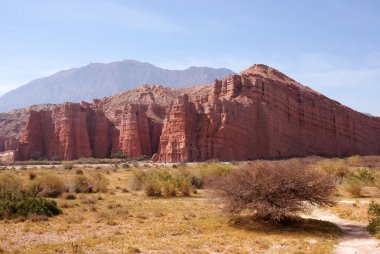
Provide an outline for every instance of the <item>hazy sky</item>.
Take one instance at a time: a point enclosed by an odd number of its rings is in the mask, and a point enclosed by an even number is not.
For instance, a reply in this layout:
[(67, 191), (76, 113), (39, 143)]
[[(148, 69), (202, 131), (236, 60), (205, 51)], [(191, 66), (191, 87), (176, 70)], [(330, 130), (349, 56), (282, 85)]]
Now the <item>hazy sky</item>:
[(183, 69), (192, 65), (199, 66), (224, 67), (239, 72), (255, 63), (263, 63), (273, 66), (300, 82), (316, 90), (357, 110), (380, 116), (380, 1), (360, 0), (322, 0), (316, 1), (308, 0), (248, 1), (230, 0), (178, 0), (152, 1), (81, 0), (0, 0), (0, 95), (33, 79), (49, 75), (59, 70), (85, 65), (91, 62), (109, 62), (126, 59), (134, 59), (151, 63), (160, 67), (175, 69)]

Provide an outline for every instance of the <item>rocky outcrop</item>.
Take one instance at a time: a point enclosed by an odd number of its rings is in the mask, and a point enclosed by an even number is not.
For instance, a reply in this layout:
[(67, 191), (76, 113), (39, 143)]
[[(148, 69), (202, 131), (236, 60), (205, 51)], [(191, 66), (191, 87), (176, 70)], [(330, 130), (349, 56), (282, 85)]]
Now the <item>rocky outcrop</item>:
[(0, 152), (0, 162), (13, 162), (14, 160), (14, 151), (8, 151), (4, 152)]
[(29, 119), (29, 112), (32, 110), (37, 111), (45, 109), (52, 109), (57, 106), (50, 104), (45, 104), (43, 105), (35, 105), (28, 108), (13, 110), (7, 113), (0, 113), (0, 152), (11, 150), (16, 150), (18, 145), (20, 135), (25, 129), (27, 123)]
[(59, 107), (53, 110), (31, 111), (28, 123), (25, 131), (22, 135), (15, 155), (16, 160), (23, 160), (43, 158), (47, 159), (64, 160), (71, 160), (83, 157), (98, 157), (100, 158), (109, 157), (114, 147), (112, 142), (114, 135), (117, 135), (113, 124), (109, 119), (105, 117), (103, 112), (90, 108), (88, 104), (70, 103), (66, 103)]
[(14, 137), (1, 137), (0, 135), (0, 152), (6, 151), (9, 150), (16, 150), (18, 143), (18, 139)]
[(172, 104), (164, 126), (164, 130), (160, 138), (160, 149), (156, 160), (168, 162), (187, 161), (193, 161), (197, 156), (197, 151), (194, 145), (196, 142), (195, 135), (197, 134), (195, 130), (197, 118), (195, 112), (194, 105), (190, 103), (188, 95), (184, 95), (178, 97)]
[(119, 145), (120, 150), (129, 157), (141, 157), (145, 155), (150, 157), (152, 154), (152, 146), (150, 137), (149, 124), (149, 120), (146, 113), (146, 105), (141, 105), (131, 104), (122, 112), (121, 119)]
[(67, 103), (50, 110), (31, 111), (28, 123), (22, 135), (15, 155), (17, 160), (24, 160), (40, 156), (49, 159), (53, 158), (67, 160), (83, 157), (108, 157), (114, 152), (121, 152), (130, 157), (153, 156), (154, 161), (168, 162), (203, 161), (214, 159), (225, 161), (264, 158), (283, 158), (295, 156), (320, 155), (338, 156), (347, 155), (380, 155), (380, 118), (365, 115), (344, 106), (300, 84), (278, 71), (265, 65), (255, 65), (238, 75), (233, 75), (209, 85), (180, 89), (171, 89), (160, 86), (144, 86), (110, 97), (83, 104)]
[(210, 94), (190, 102), (184, 97), (179, 98), (172, 106), (163, 129), (159, 151), (157, 156), (158, 160), (163, 162), (194, 161), (202, 161), (210, 159), (217, 159), (225, 161), (264, 158), (282, 158), (295, 156), (318, 155), (340, 156), (357, 154), (361, 155), (380, 154), (380, 125), (377, 119), (354, 111), (334, 101), (303, 86), (274, 69), (263, 65), (256, 65), (239, 75), (231, 76), (221, 81), (216, 81)]

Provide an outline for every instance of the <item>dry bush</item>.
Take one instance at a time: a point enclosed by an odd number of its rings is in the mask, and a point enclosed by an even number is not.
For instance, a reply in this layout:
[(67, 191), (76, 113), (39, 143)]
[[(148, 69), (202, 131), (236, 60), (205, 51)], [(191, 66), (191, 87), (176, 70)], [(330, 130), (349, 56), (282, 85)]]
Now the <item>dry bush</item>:
[(69, 190), (66, 186), (64, 181), (60, 177), (53, 175), (43, 175), (34, 180), (31, 186), (31, 190), (32, 190), (41, 197), (48, 197), (55, 198), (59, 196)]
[(76, 169), (75, 174), (79, 175), (83, 175), (83, 170), (81, 169)]
[(28, 176), (30, 180), (34, 180), (37, 176), (37, 174), (33, 171), (29, 171), (28, 174)]
[(85, 175), (76, 175), (71, 178), (69, 182), (70, 190), (71, 191), (77, 193), (89, 193), (106, 192), (109, 182), (107, 178), (102, 173), (98, 172), (90, 172)]
[(274, 163), (257, 163), (243, 166), (232, 171), (228, 174), (217, 176), (207, 182), (207, 187), (211, 192), (213, 198), (217, 198), (222, 201), (226, 212), (233, 215), (239, 214), (243, 212), (248, 212), (252, 213), (258, 218), (275, 221), (282, 221), (300, 212), (307, 211), (307, 203), (315, 205), (332, 205), (334, 203), (330, 196), (335, 186), (335, 179), (329, 175), (311, 168), (305, 168), (297, 163), (278, 162)]
[(356, 197), (361, 197), (361, 194), (363, 189), (363, 185), (361, 183), (355, 182), (346, 182), (343, 186), (344, 190), (350, 194), (351, 196)]
[(24, 190), (23, 183), (23, 181), (19, 178), (9, 174), (4, 174), (0, 175), (0, 199), (3, 200), (17, 200), (21, 198), (22, 198)]

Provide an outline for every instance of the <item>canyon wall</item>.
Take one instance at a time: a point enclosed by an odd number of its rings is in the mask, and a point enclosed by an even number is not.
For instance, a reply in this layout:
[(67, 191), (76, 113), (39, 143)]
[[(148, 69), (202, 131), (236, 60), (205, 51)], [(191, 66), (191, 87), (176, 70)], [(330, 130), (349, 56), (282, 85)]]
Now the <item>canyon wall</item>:
[(189, 102), (186, 96), (179, 96), (172, 105), (163, 129), (159, 151), (154, 158), (160, 162), (203, 161), (211, 159), (218, 159), (223, 161), (255, 159), (260, 158), (281, 158), (312, 155), (345, 156), (357, 154), (361, 155), (380, 154), (380, 126), (378, 118), (370, 117), (352, 110), (294, 81), (278, 71), (263, 65), (257, 65), (238, 75), (231, 76), (221, 81), (216, 81), (210, 94)]
[(214, 159), (225, 161), (264, 158), (281, 158), (312, 155), (345, 156), (357, 154), (362, 155), (380, 155), (380, 121), (378, 117), (371, 117), (348, 108), (300, 84), (276, 70), (264, 65), (255, 65), (238, 75), (233, 75), (209, 85), (180, 89), (171, 89), (158, 86), (142, 86), (136, 89), (89, 103), (67, 103), (50, 110), (31, 111), (28, 123), (20, 139), (15, 156), (17, 160), (25, 160), (39, 156), (49, 159), (69, 160), (84, 157), (106, 158), (115, 152), (121, 152), (129, 157), (152, 156), (154, 161), (166, 162), (203, 161)]
[(88, 104), (70, 103), (66, 103), (61, 106), (53, 110), (31, 111), (28, 123), (24, 132), (21, 136), (15, 156), (16, 160), (20, 160), (37, 159), (41, 158), (57, 160), (71, 160), (83, 157), (96, 157), (100, 158), (109, 157), (114, 147), (112, 142), (114, 135), (119, 135), (115, 129), (113, 124), (109, 119), (105, 117), (103, 112), (91, 109)]

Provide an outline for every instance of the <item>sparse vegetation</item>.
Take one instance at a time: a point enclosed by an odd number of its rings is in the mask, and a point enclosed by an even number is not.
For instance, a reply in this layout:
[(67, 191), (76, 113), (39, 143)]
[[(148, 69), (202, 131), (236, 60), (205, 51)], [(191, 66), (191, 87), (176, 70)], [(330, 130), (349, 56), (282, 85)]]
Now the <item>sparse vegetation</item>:
[[(128, 248), (145, 253), (166, 251), (176, 253), (192, 252), (196, 253), (211, 252), (244, 253), (254, 250), (258, 252), (277, 253), (331, 253), (340, 233), (339, 229), (331, 223), (310, 219), (294, 218), (288, 223), (277, 223), (272, 221), (253, 220), (252, 212), (243, 211), (236, 216), (226, 217), (217, 212), (220, 199), (207, 200), (211, 191), (206, 188), (212, 179), (222, 179), (242, 168), (253, 168), (260, 164), (282, 170), (292, 164), (301, 170), (310, 167), (327, 177), (336, 178), (338, 186), (333, 198), (339, 201), (336, 206), (322, 208), (349, 220), (367, 221), (368, 197), (379, 202), (380, 184), (376, 158), (358, 157), (342, 159), (326, 159), (318, 157), (312, 157), (274, 161), (242, 162), (227, 164), (214, 161), (194, 164), (177, 164), (173, 166), (158, 165), (147, 162), (129, 162), (119, 159), (109, 159), (109, 165), (99, 165), (91, 167), (84, 164), (89, 161), (95, 162), (99, 159), (87, 158), (81, 159), (81, 167), (65, 171), (61, 166), (52, 169), (27, 166), (22, 170), (18, 168), (0, 171), (0, 179), (7, 176), (8, 181), (0, 181), (0, 189), (5, 196), (24, 198), (24, 194), (32, 197), (42, 189), (30, 187), (47, 176), (57, 177), (64, 186), (64, 192), (55, 198), (34, 197), (40, 202), (35, 207), (48, 207), (42, 200), (52, 202), (64, 212), (60, 216), (36, 215), (36, 210), (26, 213), (20, 208), (20, 212), (0, 221), (0, 246), (6, 253), (21, 252), (26, 249), (33, 253), (48, 253), (58, 250), (62, 252), (102, 252), (106, 249), (110, 252), (125, 252)], [(351, 180), (362, 183), (361, 197), (353, 197), (345, 188), (345, 184)], [(176, 197), (174, 198), (150, 198), (145, 193), (146, 183), (153, 183), (153, 193), (161, 192), (158, 197)], [(283, 185), (273, 185), (279, 188), (286, 186), (286, 182), (277, 177)], [(224, 187), (229, 188), (235, 182), (229, 182)], [(127, 170), (122, 169), (123, 162), (128, 165)], [(10, 239), (9, 235), (16, 235)], [(186, 197), (188, 193), (192, 198)]]
[(23, 184), (22, 180), (16, 177), (7, 174), (0, 176), (0, 219), (10, 219), (20, 217), (27, 217), (33, 215), (49, 216), (58, 215), (61, 211), (58, 207), (55, 201), (37, 197), (35, 192), (33, 188), (27, 189)]
[(369, 224), (367, 228), (368, 229), (370, 233), (375, 234), (380, 232), (380, 204), (373, 202), (371, 202), (370, 206), (369, 204), (368, 212)]
[(136, 190), (137, 189), (143, 189), (146, 195), (152, 197), (165, 197), (186, 196), (190, 196), (193, 190), (191, 178), (188, 176), (182, 175), (177, 172), (172, 172), (165, 170), (158, 170), (142, 171), (134, 170), (134, 176), (131, 182), (131, 188)]

